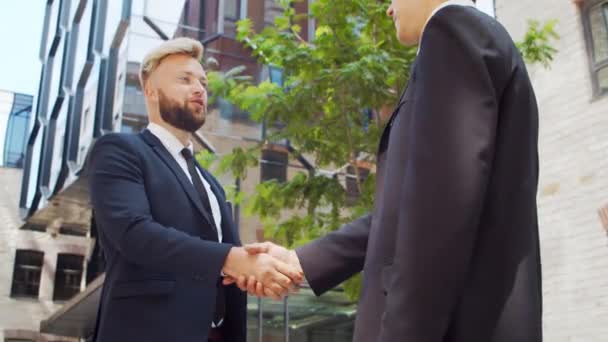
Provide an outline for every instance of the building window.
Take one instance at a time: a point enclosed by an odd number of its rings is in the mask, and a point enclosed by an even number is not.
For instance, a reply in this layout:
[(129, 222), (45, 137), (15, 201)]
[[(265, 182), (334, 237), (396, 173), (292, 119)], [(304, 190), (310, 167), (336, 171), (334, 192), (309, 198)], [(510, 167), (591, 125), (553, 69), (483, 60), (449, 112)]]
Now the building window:
[(20, 94), (15, 94), (13, 105), (9, 118), (4, 154), (4, 165), (9, 167), (22, 168), (23, 166), (25, 151), (28, 135), (29, 122), (32, 109), (32, 96)]
[(234, 21), (239, 20), (240, 16), (240, 1), (238, 0), (225, 0), (224, 5), (224, 16), (227, 20), (231, 20)]
[(21, 227), (21, 229), (26, 230), (34, 231), (39, 232), (46, 232), (46, 225), (44, 224), (38, 223), (34, 223), (28, 222)]
[(280, 145), (267, 145), (262, 148), (261, 163), (260, 162), (261, 171), (261, 182), (275, 180), (281, 183), (285, 182), (287, 179), (287, 172), (289, 153), (287, 149)]
[(586, 34), (586, 38), (589, 54), (590, 64), (594, 93), (595, 96), (600, 96), (608, 93), (608, 0), (596, 0), (594, 1), (588, 1), (585, 5), (583, 12), (584, 13), (583, 20)]
[(82, 255), (66, 254), (58, 254), (57, 267), (55, 277), (55, 283), (53, 297), (53, 301), (59, 301), (68, 300), (78, 293), (80, 292), (83, 270), (84, 258)]
[(87, 233), (87, 232), (86, 228), (81, 227), (77, 226), (61, 226), (59, 230), (59, 233), (63, 235), (68, 235), (75, 236), (86, 237)]
[(129, 115), (127, 114), (136, 115), (147, 116), (147, 111), (145, 102), (145, 98), (142, 90), (140, 86), (136, 84), (127, 83), (125, 87), (124, 99), (123, 106), (123, 115)]
[(365, 181), (369, 176), (371, 172), (372, 166), (371, 164), (366, 162), (359, 161), (357, 162), (358, 168), (358, 172), (359, 180), (357, 183), (357, 171), (353, 165), (349, 165), (346, 171), (347, 171), (345, 179), (346, 189), (346, 201), (347, 205), (351, 206), (356, 204), (361, 194), (360, 189)]
[(122, 118), (121, 124), (121, 132), (126, 133), (138, 133), (142, 131), (148, 124), (148, 120), (146, 116), (136, 115), (131, 115), (125, 113)]
[(17, 250), (15, 260), (13, 276), (13, 282), (11, 290), (11, 297), (21, 297), (38, 298), (41, 275), (44, 253), (39, 251), (27, 250)]
[(283, 69), (279, 68), (275, 66), (270, 66), (268, 67), (269, 73), (269, 79), (271, 83), (279, 85), (282, 88), (284, 84)]

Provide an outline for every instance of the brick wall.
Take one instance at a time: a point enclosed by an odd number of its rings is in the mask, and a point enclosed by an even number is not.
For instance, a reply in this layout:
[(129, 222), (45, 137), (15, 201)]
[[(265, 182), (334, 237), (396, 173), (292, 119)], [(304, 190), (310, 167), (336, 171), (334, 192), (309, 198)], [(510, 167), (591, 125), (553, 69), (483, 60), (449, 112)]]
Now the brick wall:
[(544, 316), (545, 340), (550, 342), (573, 341), (597, 342), (608, 341), (608, 236), (603, 228), (599, 211), (608, 201), (608, 97), (592, 100), (592, 88), (579, 8), (570, 0), (496, 0), (497, 18), (518, 41), (525, 31), (528, 19), (548, 20), (558, 19), (557, 29), (562, 39), (555, 45), (559, 50), (550, 69), (534, 66), (530, 70), (539, 104), (540, 114), (540, 148), (541, 170), (539, 194), (539, 217), (543, 266), (545, 311)]

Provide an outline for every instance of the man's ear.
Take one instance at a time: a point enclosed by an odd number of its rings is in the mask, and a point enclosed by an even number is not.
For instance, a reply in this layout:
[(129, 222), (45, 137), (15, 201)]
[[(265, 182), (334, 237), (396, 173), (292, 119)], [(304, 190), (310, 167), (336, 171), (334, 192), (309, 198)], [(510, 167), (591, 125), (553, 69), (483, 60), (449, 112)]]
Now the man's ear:
[(149, 99), (155, 101), (159, 100), (158, 99), (158, 94), (155, 87), (152, 86), (150, 80), (148, 80), (144, 85), (143, 90), (144, 96)]

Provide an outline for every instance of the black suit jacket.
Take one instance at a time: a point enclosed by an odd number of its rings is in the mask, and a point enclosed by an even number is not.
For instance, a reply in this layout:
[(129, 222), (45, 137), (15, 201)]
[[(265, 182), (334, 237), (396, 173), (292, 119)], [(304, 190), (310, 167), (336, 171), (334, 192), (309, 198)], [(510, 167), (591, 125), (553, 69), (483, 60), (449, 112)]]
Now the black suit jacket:
[[(240, 242), (223, 189), (214, 177), (199, 166), (201, 173), (208, 182), (219, 202), (222, 218), (223, 243), (217, 242), (217, 230), (208, 218), (213, 216), (205, 210), (194, 187), (176, 161), (153, 134), (146, 130), (137, 135), (111, 134), (101, 137), (96, 143), (90, 155), (89, 179), (91, 200), (95, 212), (100, 241), (106, 260), (106, 275), (101, 297), (95, 341), (104, 342), (136, 341), (157, 342), (165, 341), (206, 342), (215, 308), (216, 293), (221, 270), (230, 247)], [(228, 341), (244, 342), (246, 338), (246, 296), (234, 286), (226, 289), (226, 316), (222, 328)]]
[(316, 293), (321, 293), (343, 281), (356, 272), (363, 270), (363, 285), (355, 328), (355, 342), (423, 341), (428, 342), (537, 342), (542, 340), (541, 272), (536, 200), (538, 176), (538, 117), (536, 100), (523, 60), (505, 29), (492, 18), (471, 7), (447, 6), (431, 18), (425, 30), (410, 82), (382, 137), (378, 154), (375, 202), (372, 213), (329, 235), (297, 250), (306, 277)]

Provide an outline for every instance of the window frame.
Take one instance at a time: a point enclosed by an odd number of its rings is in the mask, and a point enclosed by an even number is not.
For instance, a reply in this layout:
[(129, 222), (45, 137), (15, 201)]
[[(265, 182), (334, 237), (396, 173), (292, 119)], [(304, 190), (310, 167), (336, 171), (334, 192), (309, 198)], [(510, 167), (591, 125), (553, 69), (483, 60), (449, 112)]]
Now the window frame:
[[(54, 280), (53, 297), (52, 296), (54, 302), (63, 302), (69, 300), (79, 293), (81, 292), (81, 286), (84, 275), (84, 265), (85, 259), (83, 255), (70, 253), (59, 253), (57, 256), (57, 262)], [(69, 264), (76, 260), (68, 260), (71, 258), (78, 259), (80, 268), (78, 269), (71, 269)], [(78, 284), (72, 284), (68, 281), (60, 281), (61, 277), (66, 280), (71, 278), (73, 276), (79, 278)], [(62, 269), (60, 263), (63, 256), (67, 259), (62, 261), (66, 264)], [(59, 285), (63, 285), (60, 289)]]
[(589, 0), (584, 3), (582, 9), (582, 15), (581, 15), (588, 60), (590, 75), (592, 83), (592, 87), (593, 93), (592, 98), (597, 99), (608, 95), (608, 89), (602, 90), (599, 83), (599, 72), (603, 69), (608, 67), (608, 58), (601, 62), (595, 62), (595, 49), (593, 41), (593, 37), (590, 17), (591, 9), (597, 6), (602, 6), (604, 10), (602, 11), (607, 30), (608, 32), (608, 0)]
[[(24, 299), (38, 299), (40, 295), (40, 288), (43, 268), (44, 266), (44, 252), (36, 250), (28, 249), (17, 249), (15, 252), (15, 257), (14, 262), (12, 279), (10, 295), (11, 298)], [(18, 270), (20, 271), (23, 267), (27, 269), (27, 267), (39, 267), (38, 272), (38, 277), (36, 294), (30, 294), (16, 293), (16, 278)], [(22, 263), (18, 263), (20, 253), (36, 255), (36, 258), (40, 258), (40, 266)], [(27, 280), (23, 281), (26, 287), (34, 284), (29, 284)]]

